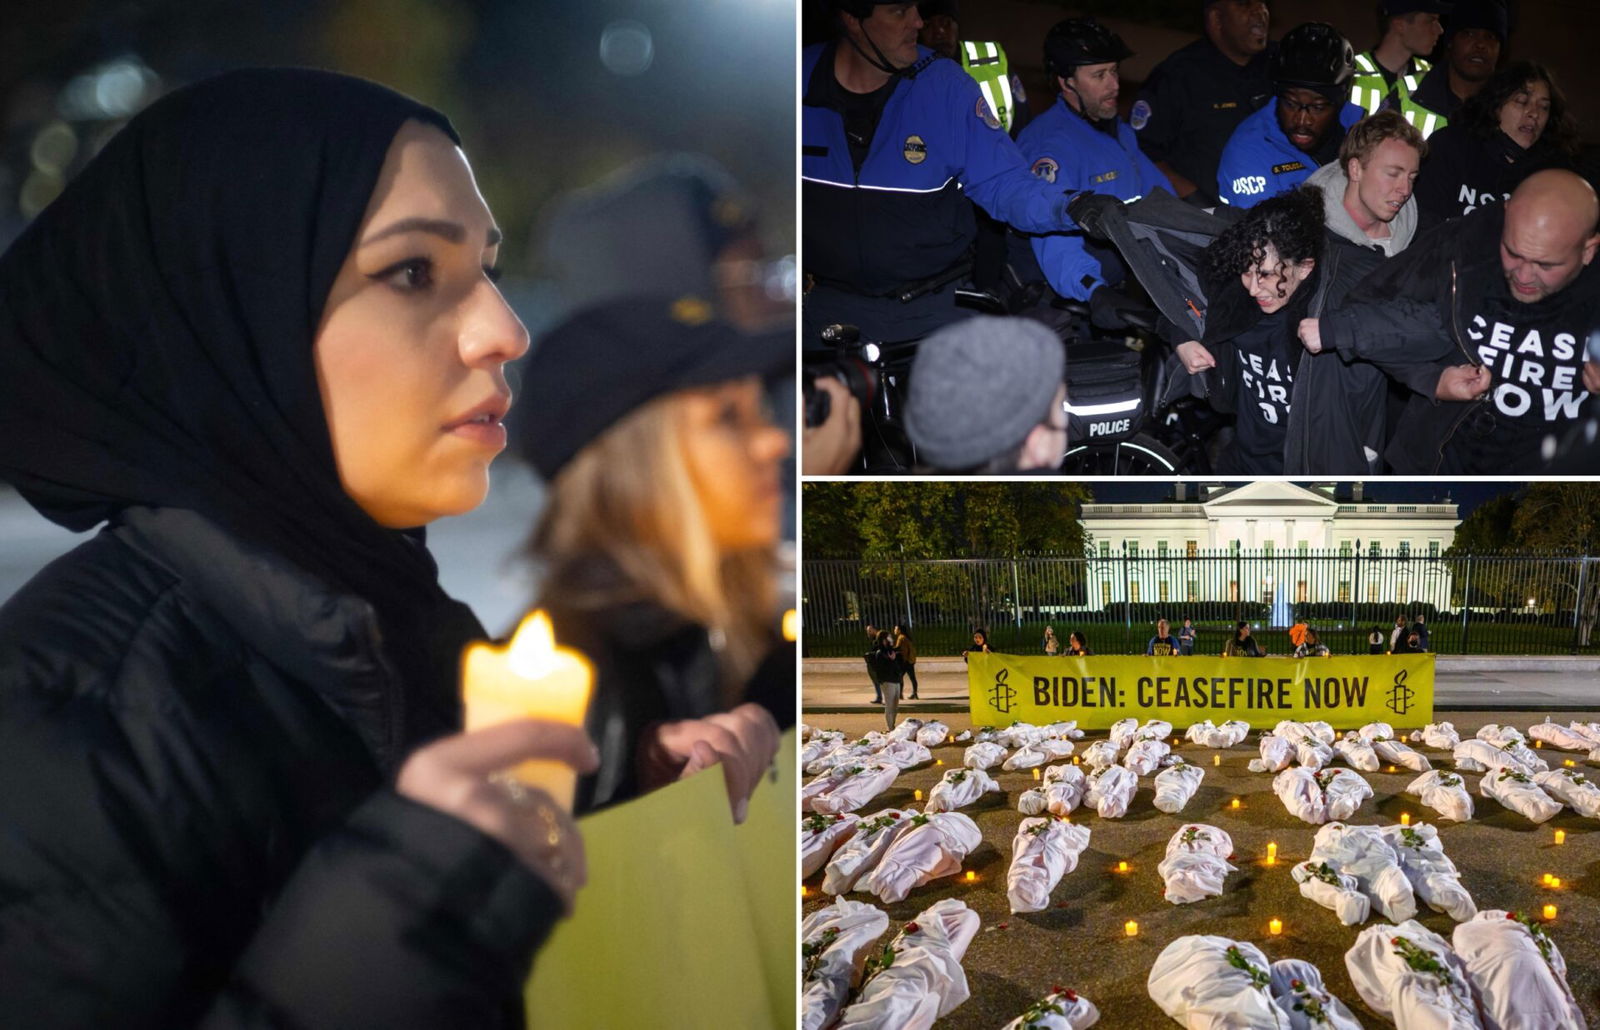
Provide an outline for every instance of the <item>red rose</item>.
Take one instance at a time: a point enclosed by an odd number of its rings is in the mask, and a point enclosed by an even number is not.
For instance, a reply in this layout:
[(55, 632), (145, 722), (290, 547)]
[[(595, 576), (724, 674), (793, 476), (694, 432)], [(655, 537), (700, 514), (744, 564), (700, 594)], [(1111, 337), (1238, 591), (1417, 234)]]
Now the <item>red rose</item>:
[(1304, 986), (1303, 982), (1298, 979), (1291, 979), (1291, 987), (1298, 990)]
[(997, 925), (997, 929), (1003, 930), (1008, 928), (1009, 923), (1001, 923)]
[(1075, 1002), (1078, 1000), (1078, 996), (1075, 990), (1069, 988), (1063, 992), (1068, 1001)]
[(913, 921), (906, 924), (904, 928), (904, 933), (914, 933), (918, 931), (919, 927), (917, 923)]
[(1509, 920), (1515, 921), (1517, 918), (1517, 914), (1514, 912), (1507, 912), (1506, 917)]

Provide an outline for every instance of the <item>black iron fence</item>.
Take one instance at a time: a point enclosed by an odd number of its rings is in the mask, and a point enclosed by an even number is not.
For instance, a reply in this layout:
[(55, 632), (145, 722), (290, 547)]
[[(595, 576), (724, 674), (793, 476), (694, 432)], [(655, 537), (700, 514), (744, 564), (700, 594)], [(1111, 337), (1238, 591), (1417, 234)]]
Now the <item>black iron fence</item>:
[(985, 628), (995, 649), (1016, 653), (1042, 653), (1045, 626), (1063, 641), (1072, 630), (1084, 633), (1093, 653), (1141, 653), (1159, 618), (1169, 618), (1174, 635), (1186, 617), (1197, 627), (1199, 653), (1218, 653), (1238, 620), (1246, 620), (1271, 654), (1291, 653), (1288, 628), (1303, 621), (1336, 653), (1367, 653), (1374, 628), (1386, 649), (1398, 615), (1427, 627), (1429, 651), (1451, 654), (1600, 654), (1600, 639), (1593, 632), (1600, 609), (1600, 557), (1496, 553), (1440, 555), (1349, 549), (1337, 551), (1212, 551), (1024, 556), (1012, 559), (884, 560), (808, 560), (802, 566), (803, 652), (815, 657), (860, 655), (865, 648), (864, 626), (909, 626), (920, 655), (956, 654), (969, 645), (973, 629)]

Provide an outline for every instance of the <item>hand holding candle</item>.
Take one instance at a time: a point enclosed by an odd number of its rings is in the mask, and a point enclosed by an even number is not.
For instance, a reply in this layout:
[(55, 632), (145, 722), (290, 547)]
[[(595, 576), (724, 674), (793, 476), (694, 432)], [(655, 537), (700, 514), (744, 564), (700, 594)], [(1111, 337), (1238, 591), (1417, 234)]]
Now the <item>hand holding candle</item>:
[[(544, 611), (536, 611), (522, 622), (505, 648), (485, 642), (470, 644), (462, 656), (462, 679), (468, 732), (523, 718), (533, 718), (582, 726), (593, 686), (593, 667), (579, 651), (555, 646), (551, 623)], [(576, 773), (570, 765), (550, 760), (527, 760), (515, 766), (514, 774), (520, 782), (543, 790), (565, 810), (571, 812), (575, 791)]]

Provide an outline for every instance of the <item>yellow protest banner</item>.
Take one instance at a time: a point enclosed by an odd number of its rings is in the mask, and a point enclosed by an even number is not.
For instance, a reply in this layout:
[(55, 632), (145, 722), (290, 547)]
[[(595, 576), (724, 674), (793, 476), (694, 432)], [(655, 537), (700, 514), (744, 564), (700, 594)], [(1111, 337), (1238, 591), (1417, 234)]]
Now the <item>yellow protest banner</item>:
[(588, 883), (578, 894), (573, 917), (559, 925), (538, 956), (525, 995), (528, 1027), (585, 1030), (633, 1026), (694, 1029), (705, 1027), (792, 1028), (795, 1023), (795, 985), (799, 931), (795, 888), (799, 870), (796, 846), (798, 757), (795, 731), (786, 732), (775, 763), (776, 775), (765, 778), (752, 797), (746, 823), (733, 825), (720, 765), (645, 796), (580, 819), (588, 863)]
[(975, 725), (1007, 725), (1018, 720), (1038, 724), (1075, 719), (1081, 729), (1104, 731), (1123, 718), (1167, 720), (1179, 729), (1203, 720), (1243, 720), (1256, 729), (1269, 729), (1281, 720), (1325, 720), (1338, 729), (1352, 729), (1373, 721), (1414, 727), (1433, 721), (1434, 654), (1417, 654), (1315, 658), (1258, 658), (1111, 656), (1061, 657), (970, 653), (968, 671), (971, 716)]

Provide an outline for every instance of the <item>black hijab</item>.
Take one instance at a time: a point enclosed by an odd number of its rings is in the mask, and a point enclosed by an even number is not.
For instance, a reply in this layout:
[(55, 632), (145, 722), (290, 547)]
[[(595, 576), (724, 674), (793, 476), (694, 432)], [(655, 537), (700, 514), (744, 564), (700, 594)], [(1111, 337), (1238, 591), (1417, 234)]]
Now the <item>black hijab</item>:
[(317, 70), (235, 71), (170, 94), (133, 119), (0, 257), (0, 471), (47, 519), (83, 531), (134, 505), (193, 509), (238, 536), (269, 548), (335, 589), (362, 597), (375, 608), (387, 657), (407, 687), (398, 705), (412, 743), (460, 725), (455, 669), (460, 646), (482, 630), (466, 608), (444, 596), (420, 533), (381, 528), (348, 497), (340, 486), (315, 372), (312, 346), (330, 288), (351, 247), (393, 137), (404, 121), (416, 118), (458, 139), (443, 115), (373, 83)]

